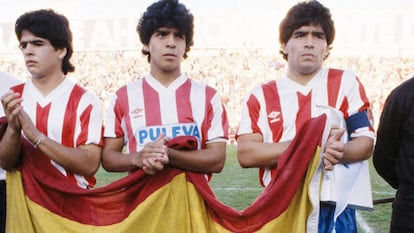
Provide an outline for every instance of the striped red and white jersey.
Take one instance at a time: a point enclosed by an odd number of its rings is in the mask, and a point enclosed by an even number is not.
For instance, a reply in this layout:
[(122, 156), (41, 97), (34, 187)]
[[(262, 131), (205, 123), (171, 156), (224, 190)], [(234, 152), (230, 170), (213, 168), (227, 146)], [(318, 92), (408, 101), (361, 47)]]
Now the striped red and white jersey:
[[(369, 103), (363, 86), (356, 75), (350, 71), (322, 68), (321, 71), (304, 86), (293, 81), (285, 76), (254, 88), (244, 99), (241, 119), (237, 133), (237, 136), (244, 134), (255, 133), (260, 133), (263, 137), (263, 142), (270, 143), (274, 143), (288, 141), (293, 139), (297, 132), (306, 121), (323, 113), (317, 106), (329, 106), (341, 111), (345, 120), (357, 113), (366, 112), (369, 121), (359, 123), (356, 129), (352, 130), (349, 134), (351, 138), (364, 135), (374, 138), (374, 130), (372, 126), (372, 115), (370, 114)], [(260, 170), (260, 180), (263, 186), (267, 185), (271, 178), (271, 169), (266, 168)]]
[(127, 153), (133, 153), (141, 150), (146, 143), (153, 141), (161, 134), (171, 138), (183, 135), (191, 135), (196, 137), (199, 141), (199, 148), (205, 148), (206, 143), (217, 141), (226, 141), (228, 137), (228, 124), (227, 115), (217, 91), (204, 83), (200, 83), (190, 79), (186, 75), (182, 75), (167, 87), (164, 86), (149, 74), (143, 78), (139, 79), (120, 88), (115, 94), (111, 100), (105, 118), (105, 137), (114, 138), (123, 137), (127, 148)]
[[(24, 84), (13, 87), (13, 91), (21, 93), (23, 100), (22, 106), (29, 115), (36, 126), (38, 130), (54, 141), (71, 148), (76, 148), (81, 145), (92, 144), (103, 146), (103, 111), (98, 98), (93, 94), (67, 78), (65, 78), (63, 82), (45, 97), (38, 91), (30, 80)], [(52, 166), (58, 170), (72, 182), (76, 183), (79, 186), (85, 188), (93, 187), (96, 183), (95, 177), (86, 177), (71, 173), (52, 160), (48, 160)]]

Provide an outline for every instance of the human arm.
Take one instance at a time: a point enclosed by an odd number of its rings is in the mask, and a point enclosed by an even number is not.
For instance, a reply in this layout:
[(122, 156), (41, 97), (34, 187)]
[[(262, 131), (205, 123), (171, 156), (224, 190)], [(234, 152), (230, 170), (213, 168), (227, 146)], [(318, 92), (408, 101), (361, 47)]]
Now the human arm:
[(168, 157), (166, 153), (167, 151), (165, 144), (165, 138), (161, 135), (156, 141), (152, 142), (146, 144), (140, 152), (136, 152), (127, 154), (123, 154), (122, 150), (124, 146), (124, 141), (123, 137), (115, 138), (110, 138), (108, 137), (104, 138), (104, 147), (102, 155), (102, 164), (105, 170), (112, 172), (124, 172), (126, 171), (131, 172), (137, 169), (141, 168), (148, 174), (155, 174), (155, 172), (164, 168), (164, 165), (168, 163)]
[(373, 143), (373, 139), (366, 136), (362, 136), (356, 137), (345, 143), (341, 142), (341, 138), (344, 133), (345, 129), (341, 128), (332, 129), (329, 137), (325, 146), (325, 150), (323, 154), (324, 162), (325, 169), (332, 170), (336, 164), (344, 164), (357, 162), (362, 161), (368, 159), (372, 155)]
[(357, 162), (369, 159), (372, 155), (374, 139), (366, 136), (360, 136), (350, 140), (349, 142), (345, 143), (345, 147), (343, 155), (339, 162), (344, 164)]
[(20, 145), (21, 129), (20, 123), (18, 119), (19, 112), (22, 111), (22, 107), (20, 105), (22, 100), (17, 93), (8, 92), (2, 96), (1, 100), (4, 111), (8, 121), (7, 126), (4, 133), (1, 138), (0, 145), (0, 165), (3, 169), (10, 170), (15, 167), (20, 157), (20, 153), (21, 147)]
[(113, 172), (132, 171), (141, 168), (148, 174), (154, 174), (158, 171), (163, 170), (165, 165), (169, 164), (170, 165), (181, 169), (207, 173), (220, 172), (224, 166), (225, 158), (226, 142), (214, 142), (206, 145), (206, 149), (186, 151), (182, 150), (176, 150), (171, 148), (167, 148), (163, 138), (158, 138), (156, 141), (146, 144), (140, 152), (125, 154), (122, 152), (123, 144), (123, 138), (105, 138), (104, 141), (105, 146), (103, 150), (102, 159), (102, 164), (105, 170)]
[(262, 135), (258, 133), (251, 133), (249, 134), (243, 134), (238, 136), (237, 143), (238, 143), (237, 150), (237, 155), (239, 163), (243, 168), (258, 167), (271, 167), (276, 165), (278, 160), (280, 157), (288, 147), (291, 141), (282, 142), (278, 143), (264, 143)]
[[(266, 85), (254, 88), (244, 99), (242, 114), (236, 136), (237, 140), (237, 155), (240, 166), (245, 168), (254, 167), (271, 167), (276, 165), (278, 160), (290, 144), (291, 140), (286, 140), (280, 143), (279, 139), (283, 129), (282, 122), (279, 117), (280, 111), (276, 104), (272, 110), (267, 111), (265, 106), (267, 102), (266, 99), (277, 99), (277, 93), (273, 88), (275, 84), (273, 82)], [(270, 130), (264, 126), (268, 124), (268, 112), (270, 112), (271, 120), (274, 120)], [(265, 140), (263, 135), (271, 132), (272, 136), (272, 139)], [(267, 92), (268, 98), (264, 95), (264, 89), (268, 90)]]
[[(333, 126), (325, 146), (324, 157), (324, 164), (326, 169), (331, 170), (335, 164), (341, 163), (344, 164), (362, 161), (368, 159), (372, 154), (374, 142), (374, 131), (371, 124), (372, 120), (372, 117), (369, 113), (369, 102), (362, 84), (356, 76), (350, 72), (345, 72), (345, 77), (342, 85), (346, 94), (341, 103), (342, 114), (345, 116), (343, 127), (347, 127), (345, 129), (338, 126)], [(345, 132), (348, 133), (344, 136), (347, 137), (346, 142), (342, 138)]]
[(169, 165), (185, 170), (188, 170), (196, 172), (205, 173), (218, 173), (222, 171), (225, 162), (226, 154), (226, 142), (222, 141), (213, 142), (207, 143), (205, 149), (185, 151), (186, 150), (177, 150), (170, 148), (168, 148)]
[(37, 129), (27, 113), (22, 109), (19, 114), (19, 121), (22, 127), (22, 130), (26, 136), (27, 139), (34, 144), (40, 139), (40, 144), (36, 146), (47, 156), (58, 164), (66, 169), (79, 175), (88, 176), (93, 176), (99, 168), (102, 148), (95, 144), (86, 144), (80, 145), (76, 148), (69, 147), (56, 142), (45, 135), (41, 136), (41, 132)]

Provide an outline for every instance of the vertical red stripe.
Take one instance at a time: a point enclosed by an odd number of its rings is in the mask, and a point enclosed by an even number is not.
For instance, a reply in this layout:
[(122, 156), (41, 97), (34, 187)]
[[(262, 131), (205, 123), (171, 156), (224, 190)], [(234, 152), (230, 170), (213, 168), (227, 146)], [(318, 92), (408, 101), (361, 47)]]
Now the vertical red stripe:
[(181, 123), (190, 123), (194, 122), (194, 118), (192, 112), (192, 108), (190, 96), (191, 90), (191, 81), (189, 78), (187, 81), (176, 90), (176, 106), (178, 117), (178, 122)]
[[(114, 107), (115, 119), (116, 117), (114, 128), (115, 126), (115, 133), (117, 137), (125, 137), (125, 135), (123, 131), (122, 130), (122, 119), (124, 118), (125, 122), (129, 122), (127, 124), (132, 124), (131, 121), (130, 108), (128, 94), (128, 90), (127, 86), (123, 86), (116, 92), (117, 98), (117, 100)], [(134, 151), (137, 146), (137, 142), (135, 137), (132, 137), (132, 140), (128, 143), (129, 147), (129, 151)], [(134, 133), (130, 127), (127, 127), (128, 133), (128, 135), (134, 135)]]
[(312, 91), (305, 95), (307, 96), (300, 94), (302, 93), (297, 92), (298, 106), (298, 110), (296, 118), (296, 123), (295, 121), (296, 127), (296, 133), (298, 133), (306, 121), (307, 122), (310, 118), (311, 120), (311, 111), (312, 95)]
[(142, 83), (143, 94), (144, 98), (145, 114), (147, 126), (160, 125), (162, 124), (161, 119), (161, 114), (159, 96), (157, 92), (144, 80), (143, 78)]
[[(262, 86), (266, 105), (266, 115), (269, 126), (272, 132), (272, 141), (276, 143), (278, 142), (282, 136), (283, 132), (283, 121), (284, 121), (281, 109), (280, 98), (277, 87), (276, 81), (271, 81)], [(264, 187), (265, 185), (263, 180), (263, 176), (265, 172), (265, 168), (260, 168), (259, 170), (260, 184)], [(276, 171), (276, 167), (274, 167), (270, 170), (272, 178)]]
[(83, 112), (80, 117), (81, 133), (77, 139), (76, 144), (76, 146), (84, 144), (87, 142), (89, 131), (89, 125), (91, 114), (93, 107), (92, 105), (89, 105)]
[(260, 132), (261, 132), (260, 128), (258, 127), (258, 123), (260, 108), (260, 104), (257, 99), (254, 95), (251, 95), (247, 101), (246, 103), (249, 107), (248, 106), (249, 113), (249, 117), (251, 121), (251, 125), (250, 128), (252, 129), (253, 133)]
[[(81, 97), (87, 91), (78, 85), (74, 85), (69, 98), (65, 112), (62, 134), (62, 144), (66, 146), (71, 148), (75, 148), (74, 142), (76, 122), (77, 116), (77, 111)], [(77, 185), (77, 181), (72, 172), (67, 171), (67, 177), (73, 182)], [(86, 132), (81, 132), (82, 134)]]
[(359, 110), (359, 111), (363, 111), (368, 109), (370, 108), (370, 104), (364, 88), (358, 77), (357, 76), (357, 81), (359, 85), (359, 93), (362, 100), (364, 104)]
[(348, 113), (349, 105), (348, 98), (345, 96), (343, 100), (339, 109), (343, 114), (343, 115), (346, 120), (349, 116)]
[(360, 81), (358, 77), (357, 76), (357, 80), (359, 85), (359, 90), (360, 96), (364, 104), (363, 105), (358, 111), (360, 112), (365, 111), (367, 111), (368, 115), (368, 118), (371, 124), (370, 129), (372, 131), (374, 131), (373, 127), (374, 123), (374, 119), (373, 114), (371, 110), (371, 106), (367, 96), (363, 85)]
[(85, 90), (79, 86), (78, 85), (74, 85), (73, 89), (72, 89), (66, 109), (64, 119), (62, 134), (62, 144), (66, 146), (74, 148), (75, 147), (74, 142), (74, 135), (76, 124), (77, 115), (77, 111), (80, 100), (85, 92)]
[(51, 103), (50, 103), (44, 107), (41, 107), (37, 102), (36, 109), (36, 128), (41, 132), (46, 135), (48, 135), (48, 120), (51, 107)]
[[(114, 125), (115, 129), (115, 134), (117, 137), (124, 136), (124, 132), (123, 132), (121, 124), (122, 124), (122, 118), (125, 117), (124, 121), (129, 122), (130, 122), (130, 114), (128, 114), (130, 111), (129, 104), (128, 91), (127, 86), (123, 86), (116, 92), (117, 100), (114, 107), (115, 121)], [(132, 132), (127, 132), (130, 133)]]
[[(265, 97), (266, 107), (267, 118), (268, 120), (269, 126), (272, 131), (273, 142), (279, 142), (280, 139), (283, 133), (283, 117), (281, 109), (279, 93), (278, 92), (276, 84), (276, 81), (271, 81), (264, 85), (263, 86), (263, 93)], [(274, 114), (276, 113), (280, 114), (276, 117), (279, 119), (275, 122), (276, 118), (270, 116), (270, 114)]]
[(328, 105), (332, 107), (336, 108), (336, 104), (341, 84), (342, 76), (344, 71), (343, 70), (333, 69), (329, 69), (327, 84), (328, 96)]
[(205, 112), (203, 125), (205, 125), (205, 127), (202, 127), (202, 147), (205, 148), (205, 143), (208, 138), (208, 131), (211, 127), (211, 125), (215, 112), (214, 114), (212, 103), (211, 104), (212, 99), (217, 92), (211, 87), (207, 86), (206, 85), (205, 96)]

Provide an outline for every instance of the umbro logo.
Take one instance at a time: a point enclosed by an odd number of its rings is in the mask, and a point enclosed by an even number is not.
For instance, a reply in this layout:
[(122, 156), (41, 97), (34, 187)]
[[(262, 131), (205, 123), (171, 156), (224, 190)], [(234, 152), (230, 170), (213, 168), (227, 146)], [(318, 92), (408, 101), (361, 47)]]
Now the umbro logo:
[(141, 108), (137, 108), (132, 111), (131, 112), (131, 117), (135, 119), (136, 118), (142, 117), (143, 116), (142, 113), (143, 109)]
[(272, 111), (269, 115), (268, 113), (269, 122), (272, 123), (274, 123), (279, 121), (281, 120), (279, 116), (280, 116), (280, 112), (276, 111)]

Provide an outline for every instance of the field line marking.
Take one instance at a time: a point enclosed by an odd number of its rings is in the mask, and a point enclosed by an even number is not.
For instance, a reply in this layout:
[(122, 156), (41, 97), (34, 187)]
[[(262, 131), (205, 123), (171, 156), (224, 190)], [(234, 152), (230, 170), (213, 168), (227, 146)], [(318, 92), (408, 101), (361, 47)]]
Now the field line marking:
[(356, 216), (357, 222), (360, 227), (362, 228), (364, 233), (374, 233), (373, 229), (371, 228), (362, 216), (363, 215), (360, 215), (357, 211)]
[(257, 188), (241, 187), (216, 187), (212, 189), (215, 190), (222, 190), (229, 191), (234, 190), (238, 191), (236, 190), (242, 191), (246, 190), (247, 191), (251, 190), (255, 191), (259, 190), (263, 190), (263, 188)]

